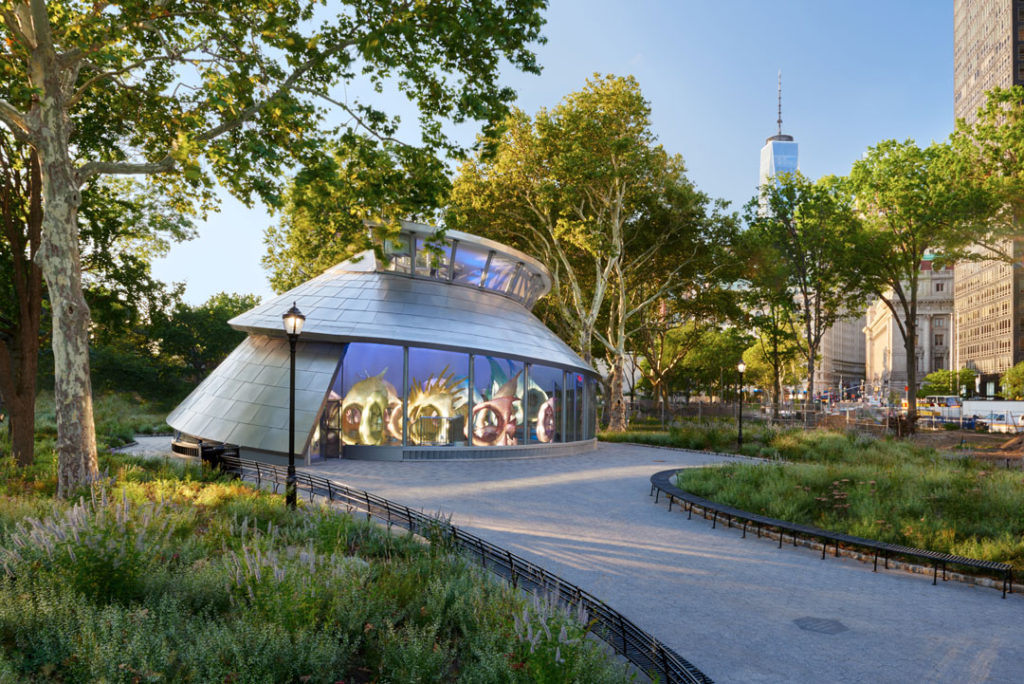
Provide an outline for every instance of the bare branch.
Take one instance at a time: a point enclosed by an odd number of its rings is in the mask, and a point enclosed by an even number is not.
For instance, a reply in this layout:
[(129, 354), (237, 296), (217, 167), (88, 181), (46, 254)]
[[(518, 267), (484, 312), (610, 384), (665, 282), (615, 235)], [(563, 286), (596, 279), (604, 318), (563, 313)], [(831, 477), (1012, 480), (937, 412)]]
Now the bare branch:
[(26, 14), (24, 5), (19, 5), (19, 11), (5, 10), (0, 11), (5, 23), (17, 41), (27, 50), (33, 50), (36, 46), (35, 37), (26, 32), (23, 28), (23, 23), (28, 21)]
[[(80, 86), (74, 93), (69, 100), (68, 105), (69, 110), (79, 103), (88, 90), (97, 82), (105, 78), (114, 78), (133, 70), (150, 62), (176, 61), (180, 54), (174, 58), (170, 57), (153, 57), (141, 59), (126, 65), (121, 68), (98, 73)], [(94, 65), (89, 62), (85, 62), (83, 66), (88, 67), (95, 70)]]
[(168, 172), (174, 169), (175, 161), (169, 154), (158, 162), (148, 163), (110, 162), (101, 162), (93, 161), (85, 163), (78, 171), (79, 185), (83, 184), (91, 178), (99, 174), (122, 175), (142, 175)]
[(29, 142), (29, 136), (30, 130), (24, 114), (18, 108), (4, 100), (0, 98), (0, 123), (4, 124), (11, 132), (14, 137), (20, 142)]
[(412, 146), (407, 143), (390, 136), (385, 136), (380, 134), (367, 124), (353, 109), (343, 102), (334, 99), (323, 93), (312, 91), (308, 89), (297, 89), (297, 92), (302, 92), (314, 95), (338, 107), (348, 113), (351, 118), (354, 119), (358, 126), (374, 137), (382, 142), (389, 142), (403, 146), (408, 148)]

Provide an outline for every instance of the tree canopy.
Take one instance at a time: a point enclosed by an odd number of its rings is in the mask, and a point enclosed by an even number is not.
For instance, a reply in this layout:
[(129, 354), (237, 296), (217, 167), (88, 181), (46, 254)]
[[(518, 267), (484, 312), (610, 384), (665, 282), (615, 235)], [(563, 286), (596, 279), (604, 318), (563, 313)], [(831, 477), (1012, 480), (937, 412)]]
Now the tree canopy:
[(814, 396), (814, 377), (818, 351), (825, 333), (842, 318), (859, 316), (868, 294), (861, 286), (862, 280), (854, 243), (857, 221), (852, 201), (837, 177), (825, 177), (814, 183), (797, 172), (770, 179), (747, 205), (748, 240), (754, 242), (753, 249), (770, 249), (778, 259), (779, 274), (793, 299), (794, 314), (790, 321), (795, 324), (801, 353), (806, 363), (809, 395)]
[[(935, 143), (922, 149), (912, 141), (886, 140), (869, 149), (865, 156), (854, 164), (848, 180), (860, 215), (860, 227), (856, 239), (863, 286), (879, 297), (890, 310), (903, 339), (909, 387), (917, 385), (917, 323), (920, 271), (926, 255), (934, 255), (938, 265), (977, 257), (970, 249), (988, 232), (986, 222), (992, 211), (991, 195), (976, 180), (973, 167), (953, 145)], [(910, 402), (907, 419), (912, 427), (916, 418), (916, 403)]]
[(446, 219), (449, 226), (495, 238), (539, 257), (553, 275), (553, 293), (548, 305), (557, 311), (558, 325), (584, 359), (591, 362), (595, 341), (605, 353), (610, 367), (607, 401), (612, 429), (624, 428), (623, 363), (640, 313), (665, 298), (693, 296), (715, 270), (709, 259), (716, 234), (733, 226), (687, 177), (682, 157), (668, 154), (655, 140), (650, 121), (650, 107), (634, 78), (594, 75), (581, 90), (568, 95), (551, 110), (542, 109), (532, 118), (518, 111), (507, 119), (489, 154), (480, 153), (462, 166), (455, 180)]
[[(379, 141), (395, 141), (399, 120), (371, 104), (349, 96), (343, 87), (358, 83), (378, 92), (388, 87), (408, 95), (420, 112), (421, 145), (428, 150), (458, 151), (443, 131), (442, 121), (499, 121), (514, 93), (498, 83), (499, 60), (526, 71), (538, 71), (531, 45), (540, 40), (542, 0), (469, 0), (457, 3), (356, 0), (336, 4), (333, 17), (314, 0), (222, 0), (161, 0), (151, 3), (68, 0), (16, 0), (0, 8), (0, 124), (39, 155), (44, 213), (38, 258), (52, 301), (59, 493), (65, 495), (97, 474), (88, 361), (90, 316), (82, 291), (78, 217), (82, 188), (101, 175), (158, 174), (185, 211), (208, 209), (215, 179), (245, 201), (279, 202), (281, 172), (291, 164), (317, 159), (326, 140), (356, 129)], [(346, 117), (338, 123), (328, 112)]]

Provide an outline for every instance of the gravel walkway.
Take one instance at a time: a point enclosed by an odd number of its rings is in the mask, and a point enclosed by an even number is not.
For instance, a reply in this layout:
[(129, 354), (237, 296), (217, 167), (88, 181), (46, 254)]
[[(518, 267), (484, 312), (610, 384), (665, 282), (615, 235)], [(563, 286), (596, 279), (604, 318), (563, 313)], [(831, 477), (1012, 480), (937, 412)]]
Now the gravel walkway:
[(740, 539), (740, 532), (667, 510), (648, 496), (650, 474), (672, 467), (692, 467), (729, 459), (709, 454), (625, 445), (604, 444), (586, 456), (476, 461), (384, 462), (338, 460), (308, 470), (427, 512), (450, 514), (453, 523), (535, 562), (596, 595), (665, 642), (718, 682), (1024, 682), (1024, 597), (1017, 593), (1002, 601), (997, 590), (950, 582), (933, 587), (930, 576), (871, 571), (871, 566), (848, 559), (820, 558), (820, 552), (750, 538)]

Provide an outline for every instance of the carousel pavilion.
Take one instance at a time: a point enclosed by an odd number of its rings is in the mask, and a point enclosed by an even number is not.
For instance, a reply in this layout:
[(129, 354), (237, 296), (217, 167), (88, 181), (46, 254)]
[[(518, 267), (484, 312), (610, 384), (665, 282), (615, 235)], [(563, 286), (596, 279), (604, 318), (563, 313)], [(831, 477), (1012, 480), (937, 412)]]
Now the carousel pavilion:
[(504, 457), (542, 452), (575, 453), (595, 449), (596, 373), (530, 312), (534, 303), (551, 289), (550, 275), (540, 262), (517, 250), (477, 236), (449, 230), (440, 242), (430, 226), (403, 222), (399, 240), (388, 244), (386, 264), (369, 250), (228, 322), (249, 335), (167, 418), (178, 439), (238, 446), (243, 457), (275, 461), (288, 455), (290, 342), (282, 326), (282, 315), (295, 305), (306, 317), (296, 348), (294, 452), (308, 465), (329, 458), (391, 459)]

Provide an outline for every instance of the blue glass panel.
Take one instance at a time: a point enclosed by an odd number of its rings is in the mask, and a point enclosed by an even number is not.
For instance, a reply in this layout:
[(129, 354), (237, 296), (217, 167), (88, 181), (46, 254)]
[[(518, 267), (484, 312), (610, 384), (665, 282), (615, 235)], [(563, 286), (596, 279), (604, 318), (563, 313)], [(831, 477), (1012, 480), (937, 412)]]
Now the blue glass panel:
[(451, 242), (443, 242), (439, 243), (423, 237), (416, 237), (415, 273), (420, 276), (443, 279), (448, 279), (449, 262), (451, 257)]
[(506, 292), (518, 263), (500, 255), (496, 255), (492, 257), (488, 270), (485, 282), (485, 288), (501, 292)]
[(409, 348), (408, 443), (413, 446), (420, 445), (445, 446), (465, 443), (468, 408), (468, 369), (469, 355), (465, 353), (416, 348)]
[(523, 363), (495, 357), (478, 355), (474, 357), (473, 377), (474, 385), (472, 426), (473, 426), (473, 446), (505, 446), (523, 443), (524, 433), (522, 397), (525, 376)]
[(532, 365), (530, 371), (529, 420), (530, 442), (549, 443), (562, 441), (562, 395), (563, 373), (561, 369), (538, 365)]
[(351, 343), (348, 347), (343, 363), (341, 392), (336, 393), (342, 397), (340, 409), (340, 432), (344, 444), (373, 445), (402, 445), (403, 413), (401, 393), (403, 388), (403, 350), (402, 346), (364, 343)]
[(453, 281), (474, 285), (479, 285), (481, 281), (488, 257), (489, 251), (475, 245), (460, 242), (456, 248)]

